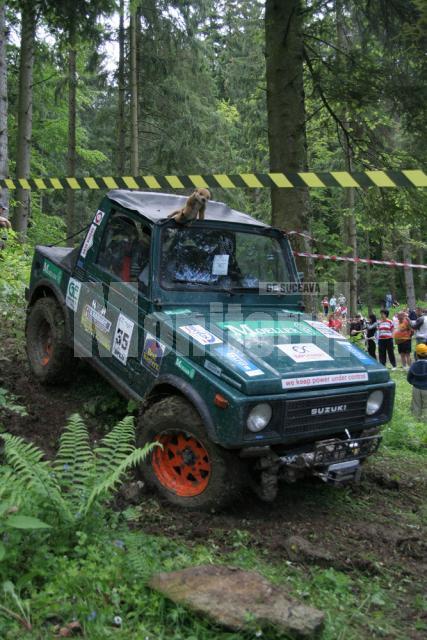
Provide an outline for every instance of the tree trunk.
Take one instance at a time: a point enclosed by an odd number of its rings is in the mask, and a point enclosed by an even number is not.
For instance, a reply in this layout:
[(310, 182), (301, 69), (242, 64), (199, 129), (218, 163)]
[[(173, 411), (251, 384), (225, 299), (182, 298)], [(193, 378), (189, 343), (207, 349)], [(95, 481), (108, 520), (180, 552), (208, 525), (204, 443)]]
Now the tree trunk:
[[(307, 155), (305, 121), (305, 101), (303, 77), (303, 54), (302, 9), (300, 0), (290, 0), (283, 2), (276, 0), (266, 0), (265, 9), (265, 40), (268, 128), (268, 134), (271, 172), (294, 172), (304, 171), (307, 167)], [(272, 224), (283, 229), (308, 231), (309, 196), (307, 188), (279, 188), (273, 187), (271, 191), (272, 217)], [(314, 267), (311, 261), (303, 258), (297, 261), (299, 267), (303, 270), (307, 281), (314, 279)], [(307, 243), (294, 235), (293, 246), (300, 251), (307, 251)], [(314, 312), (315, 299), (305, 299), (306, 306)]]
[[(71, 24), (69, 34), (68, 63), (68, 139), (67, 166), (67, 173), (68, 177), (75, 177), (76, 173), (76, 100), (77, 85), (76, 62), (77, 55), (76, 50), (76, 41), (75, 26)], [(75, 220), (75, 193), (70, 188), (67, 192), (66, 220), (67, 224), (67, 236), (74, 234)]]
[[(36, 23), (36, 13), (34, 4), (31, 0), (21, 4), (21, 29), (18, 106), (17, 134), (16, 178), (28, 178), (30, 174), (30, 167), (32, 131), (33, 72)], [(26, 236), (30, 211), (30, 191), (19, 187), (16, 192), (17, 204), (13, 220), (14, 228), (23, 240)]]
[[(366, 301), (368, 309), (368, 314), (373, 314), (372, 286), (372, 280), (371, 265), (367, 263), (365, 267), (366, 271)], [(366, 255), (370, 258), (370, 246), (369, 231), (366, 234)]]
[(131, 112), (131, 168), (130, 166), (132, 176), (138, 175), (139, 169), (138, 118), (138, 94), (137, 71), (137, 55), (136, 32), (136, 26), (137, 18), (136, 11), (131, 10), (130, 17), (130, 90)]
[[(418, 273), (418, 297), (425, 302), (427, 301), (426, 292), (426, 269), (417, 269)], [(419, 247), (417, 253), (417, 260), (418, 264), (424, 264), (424, 256), (425, 256), (423, 247)]]
[[(406, 298), (407, 304), (411, 310), (416, 307), (416, 300), (414, 282), (413, 273), (413, 269), (410, 267), (404, 267), (404, 273), (406, 293)], [(411, 251), (410, 238), (409, 231), (404, 233), (404, 239), (402, 244), (403, 258), (403, 262), (412, 262), (411, 257)]]
[(125, 40), (124, 17), (124, 0), (120, 0), (119, 13), (120, 17), (118, 37), (119, 41), (118, 83), (118, 129), (117, 170), (119, 176), (123, 176), (125, 171), (125, 155), (126, 151), (125, 146), (126, 127), (125, 116)]
[[(345, 214), (343, 228), (343, 238), (345, 245), (350, 248), (350, 257), (357, 258), (357, 232), (355, 215), (354, 211), (355, 201), (355, 193), (353, 188), (345, 188), (344, 200)], [(346, 269), (350, 295), (349, 304), (349, 312), (350, 316), (354, 316), (357, 312), (357, 300), (358, 296), (357, 287), (357, 263), (348, 261)], [(348, 38), (345, 32), (343, 6), (341, 0), (336, 0), (336, 17), (337, 39), (338, 47), (340, 51), (345, 52), (349, 49), (348, 42)], [(346, 168), (350, 173), (353, 169), (353, 152), (349, 142), (348, 136), (341, 132), (341, 144), (344, 151)], [(349, 132), (351, 125), (348, 116), (348, 110), (345, 104), (341, 116), (341, 120), (345, 129)], [(337, 57), (338, 60), (342, 59), (342, 54), (338, 52)]]
[[(7, 71), (7, 66), (6, 47), (8, 32), (6, 24), (6, 7), (4, 3), (0, 3), (0, 178), (4, 178), (8, 177), (8, 129), (7, 125), (8, 115)], [(7, 208), (9, 198), (7, 189), (0, 189), (0, 195), (1, 203)]]
[[(266, 0), (265, 22), (268, 130), (271, 172), (296, 172), (306, 170), (307, 160), (303, 74), (303, 44), (301, 4), (299, 0), (290, 0), (283, 2), (276, 0)], [(306, 188), (272, 188), (271, 194), (272, 208), (272, 224), (281, 228), (294, 229), (307, 229), (308, 193)]]

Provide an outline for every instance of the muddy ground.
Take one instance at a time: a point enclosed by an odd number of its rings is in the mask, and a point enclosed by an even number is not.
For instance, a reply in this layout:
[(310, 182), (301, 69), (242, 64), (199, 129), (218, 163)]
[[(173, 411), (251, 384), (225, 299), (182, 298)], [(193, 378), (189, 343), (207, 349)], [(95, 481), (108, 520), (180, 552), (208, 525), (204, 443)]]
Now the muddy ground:
[[(240, 536), (243, 545), (265, 552), (268, 562), (289, 560), (309, 566), (330, 567), (353, 574), (388, 576), (391, 585), (406, 585), (400, 594), (396, 589), (396, 622), (408, 637), (417, 640), (425, 637), (424, 632), (416, 629), (415, 621), (427, 623), (427, 615), (413, 609), (413, 602), (420, 597), (427, 573), (427, 509), (425, 500), (427, 492), (427, 470), (419, 457), (383, 451), (368, 462), (362, 483), (358, 487), (336, 489), (315, 481), (283, 486), (274, 504), (264, 504), (247, 494), (229, 510), (219, 513), (182, 513), (160, 502), (143, 488), (141, 526), (146, 533), (157, 533), (179, 539), (188, 544), (212, 543), (225, 553), (234, 549)], [(9, 431), (33, 441), (51, 456), (54, 452), (67, 417), (76, 411), (84, 416), (96, 440), (126, 411), (126, 403), (94, 372), (86, 365), (81, 366), (73, 383), (65, 387), (44, 388), (31, 378), (24, 353), (17, 347), (18, 341), (12, 338), (3, 341), (0, 352), (0, 385), (17, 395), (29, 412), (24, 418), (4, 411), (1, 420)], [(290, 546), (285, 540), (290, 536), (298, 536), (304, 539)]]

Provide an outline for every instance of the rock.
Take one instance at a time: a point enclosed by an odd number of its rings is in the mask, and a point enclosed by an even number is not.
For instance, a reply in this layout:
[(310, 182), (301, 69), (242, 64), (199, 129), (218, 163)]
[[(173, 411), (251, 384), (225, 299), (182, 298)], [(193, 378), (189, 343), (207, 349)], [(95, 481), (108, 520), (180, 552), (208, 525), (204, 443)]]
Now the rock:
[(283, 632), (298, 638), (311, 638), (323, 628), (324, 614), (320, 611), (292, 600), (282, 588), (274, 585), (257, 573), (245, 571), (234, 567), (203, 565), (175, 572), (154, 574), (147, 585), (180, 605), (184, 605), (196, 612), (207, 616), (214, 622), (236, 631), (257, 626), (272, 626)]
[(309, 563), (313, 563), (322, 566), (331, 566), (334, 561), (334, 556), (327, 551), (299, 536), (289, 536), (283, 541), (283, 545), (290, 560), (294, 562)]

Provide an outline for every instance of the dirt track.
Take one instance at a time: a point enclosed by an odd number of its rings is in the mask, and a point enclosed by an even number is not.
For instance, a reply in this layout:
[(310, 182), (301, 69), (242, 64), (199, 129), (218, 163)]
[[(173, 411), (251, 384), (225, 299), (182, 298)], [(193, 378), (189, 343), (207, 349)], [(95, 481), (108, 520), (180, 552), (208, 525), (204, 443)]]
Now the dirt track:
[[(265, 504), (247, 495), (231, 509), (220, 513), (183, 513), (161, 503), (147, 491), (143, 491), (141, 526), (147, 533), (160, 533), (193, 544), (212, 542), (224, 552), (234, 550), (238, 530), (246, 546), (265, 551), (270, 562), (281, 561), (291, 558), (285, 540), (290, 535), (300, 536), (312, 546), (301, 551), (296, 561), (309, 565), (330, 566), (345, 572), (361, 572), (366, 575), (387, 574), (396, 585), (405, 577), (406, 591), (397, 597), (398, 617), (402, 628), (408, 628), (408, 638), (421, 639), (425, 635), (413, 627), (414, 612), (411, 604), (422, 587), (427, 571), (426, 515), (427, 471), (417, 460), (407, 459), (403, 462), (397, 457), (380, 453), (367, 464), (363, 481), (359, 487), (337, 489), (312, 481), (282, 486), (278, 499), (272, 504)], [(5, 341), (0, 356), (0, 384), (16, 394), (29, 411), (27, 418), (9, 414), (2, 421), (10, 432), (32, 440), (50, 456), (56, 448), (59, 436), (68, 416), (76, 412), (84, 414), (96, 440), (102, 435), (104, 429), (98, 425), (109, 426), (126, 411), (126, 404), (88, 367), (82, 366), (75, 381), (68, 387), (45, 389), (31, 379), (24, 354), (16, 352), (14, 341)]]

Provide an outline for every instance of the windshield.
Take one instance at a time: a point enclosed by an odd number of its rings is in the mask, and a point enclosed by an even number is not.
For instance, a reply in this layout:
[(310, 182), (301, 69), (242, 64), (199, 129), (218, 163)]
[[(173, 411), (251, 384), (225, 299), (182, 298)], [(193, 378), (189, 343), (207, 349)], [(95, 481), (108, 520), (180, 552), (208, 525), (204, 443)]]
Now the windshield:
[(277, 239), (269, 235), (217, 229), (168, 228), (163, 231), (162, 238), (161, 265), (161, 284), (164, 288), (173, 289), (221, 290), (226, 289), (259, 289), (259, 282), (289, 282), (289, 276), (281, 246)]

